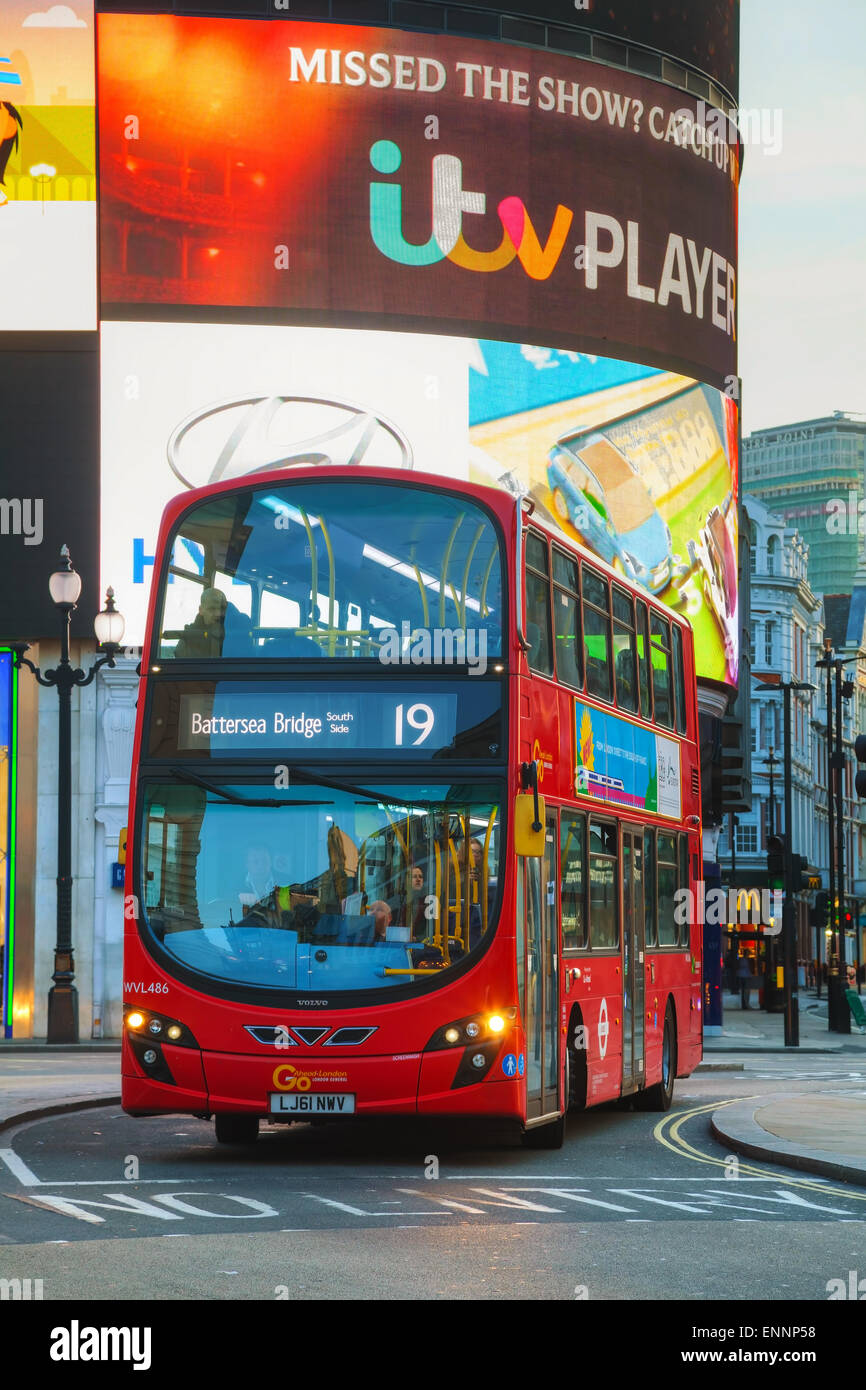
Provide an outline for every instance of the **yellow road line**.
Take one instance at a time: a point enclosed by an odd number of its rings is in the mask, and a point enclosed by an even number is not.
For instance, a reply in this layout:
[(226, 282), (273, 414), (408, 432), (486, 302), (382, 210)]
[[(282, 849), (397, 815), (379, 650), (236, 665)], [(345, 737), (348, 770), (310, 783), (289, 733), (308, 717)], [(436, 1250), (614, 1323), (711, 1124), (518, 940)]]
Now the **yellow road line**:
[[(702, 1153), (682, 1137), (679, 1130), (687, 1120), (741, 1101), (764, 1099), (760, 1096), (746, 1096), (702, 1105), (675, 1116), (667, 1116), (654, 1127), (653, 1138), (677, 1155), (690, 1158), (696, 1162), (724, 1168), (729, 1167), (729, 1160)], [(846, 1188), (832, 1187), (820, 1180), (790, 1178), (768, 1173), (766, 1169), (743, 1161), (738, 1157), (738, 1172), (753, 1176), (768, 1177), (790, 1186), (828, 1195), (866, 1202), (866, 1193), (859, 1194)], [(664, 1132), (669, 1125), (670, 1139)]]

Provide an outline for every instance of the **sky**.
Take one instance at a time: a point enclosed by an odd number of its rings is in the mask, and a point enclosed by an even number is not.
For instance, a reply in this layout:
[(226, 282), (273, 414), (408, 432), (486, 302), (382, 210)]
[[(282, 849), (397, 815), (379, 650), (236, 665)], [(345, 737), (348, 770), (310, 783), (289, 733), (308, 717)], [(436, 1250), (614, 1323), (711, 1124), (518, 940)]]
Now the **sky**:
[(866, 43), (866, 3), (861, 0), (741, 0), (741, 109), (765, 108), (771, 144), (774, 112), (781, 112), (781, 151), (774, 155), (747, 144), (740, 188), (739, 352), (744, 432), (813, 418), (840, 410), (866, 413)]

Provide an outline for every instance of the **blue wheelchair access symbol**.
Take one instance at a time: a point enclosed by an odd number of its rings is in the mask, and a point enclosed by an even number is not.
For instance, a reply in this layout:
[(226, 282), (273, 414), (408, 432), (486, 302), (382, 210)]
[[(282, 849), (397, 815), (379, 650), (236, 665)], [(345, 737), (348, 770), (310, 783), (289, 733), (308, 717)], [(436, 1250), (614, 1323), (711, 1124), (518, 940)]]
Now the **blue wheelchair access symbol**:
[(506, 1076), (513, 1077), (518, 1069), (518, 1064), (517, 1057), (513, 1054), (508, 1053), (503, 1059), (502, 1064), (503, 1070)]
[(523, 1077), (525, 1069), (525, 1061), (524, 1054), (520, 1053), (518, 1059), (518, 1076)]

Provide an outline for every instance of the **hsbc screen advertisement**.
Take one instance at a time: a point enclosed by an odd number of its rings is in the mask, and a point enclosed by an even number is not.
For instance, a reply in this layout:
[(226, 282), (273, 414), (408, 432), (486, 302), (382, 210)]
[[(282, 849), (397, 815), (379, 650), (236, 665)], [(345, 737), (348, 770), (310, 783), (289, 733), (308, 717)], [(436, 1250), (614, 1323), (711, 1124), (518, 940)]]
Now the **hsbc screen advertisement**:
[(101, 291), (103, 320), (158, 315), (162, 304), (193, 318), (218, 319), (221, 307), (260, 321), (391, 329), (532, 342), (651, 364), (729, 389), (736, 370), (736, 213), (738, 157), (721, 113), (665, 84), (562, 54), (464, 38), (286, 21), (268, 23), (145, 15), (99, 16)]
[(735, 685), (737, 673), (737, 411), (732, 399), (690, 377), (633, 363), (531, 344), (432, 335), (244, 324), (121, 322), (102, 325), (102, 582), (122, 595), (128, 643), (141, 644), (162, 508), (178, 492), (294, 461), (371, 464), (461, 478), (529, 495), (550, 521), (693, 622), (699, 676)]

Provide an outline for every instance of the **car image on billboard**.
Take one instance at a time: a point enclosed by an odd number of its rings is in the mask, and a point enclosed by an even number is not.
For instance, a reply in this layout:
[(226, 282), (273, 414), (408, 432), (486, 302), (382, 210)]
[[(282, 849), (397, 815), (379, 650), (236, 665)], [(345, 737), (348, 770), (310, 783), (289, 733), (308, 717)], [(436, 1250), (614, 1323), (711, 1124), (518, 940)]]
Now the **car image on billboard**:
[(593, 433), (584, 441), (566, 438), (559, 441), (551, 452), (548, 476), (557, 515), (572, 524), (580, 537), (608, 563), (618, 559), (628, 577), (642, 584), (653, 593), (659, 593), (670, 581), (672, 570), (670, 530), (662, 519), (640, 477), (626, 458), (603, 434)]

